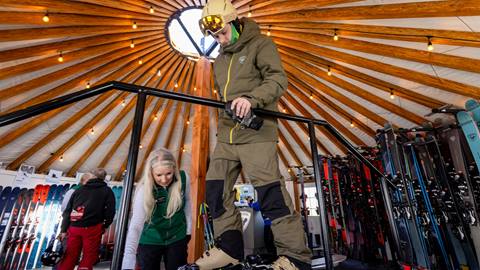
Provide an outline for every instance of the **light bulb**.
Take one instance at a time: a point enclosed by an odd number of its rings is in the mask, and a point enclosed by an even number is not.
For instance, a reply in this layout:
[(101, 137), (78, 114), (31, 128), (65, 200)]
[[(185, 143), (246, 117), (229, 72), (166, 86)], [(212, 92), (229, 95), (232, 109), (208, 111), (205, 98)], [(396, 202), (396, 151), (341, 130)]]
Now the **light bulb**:
[(93, 127), (90, 131), (90, 132), (93, 136), (95, 133), (94, 129)]
[(138, 64), (141, 64), (139, 65), (143, 64), (143, 60), (141, 58), (138, 62)]
[(271, 36), (271, 31), (269, 29), (267, 32), (267, 36)]
[(124, 99), (121, 104), (122, 107), (125, 107), (126, 105), (126, 103)]
[(157, 74), (157, 76), (161, 76), (161, 71), (162, 70), (158, 69)]
[(212, 91), (216, 94), (218, 92), (216, 90)]
[(352, 120), (350, 124), (350, 127), (354, 128), (353, 127), (355, 126), (353, 120)]
[(157, 115), (155, 114), (153, 119), (156, 120), (158, 119)]
[(155, 11), (153, 7), (151, 6), (149, 10), (149, 11), (152, 15)]
[(57, 57), (58, 62), (63, 62), (64, 60), (62, 52), (60, 52), (58, 58)]
[(133, 29), (137, 29), (138, 26), (137, 26), (136, 22), (133, 22), (132, 27)]
[(139, 147), (141, 150), (143, 148), (142, 144), (140, 144)]
[(433, 51), (434, 49), (434, 47), (431, 41), (431, 39), (432, 38), (428, 37), (428, 41), (427, 48), (428, 51)]
[(59, 161), (62, 162), (64, 161), (63, 155), (61, 156), (60, 157)]
[(390, 99), (392, 99), (392, 101), (395, 97), (394, 92), (393, 94), (393, 90), (391, 90), (390, 93)]
[(314, 97), (313, 98), (313, 94), (312, 93), (309, 97), (312, 101)]
[(328, 76), (331, 76), (332, 75), (330, 66), (328, 66), (327, 73)]
[(174, 87), (177, 88), (178, 87), (178, 83), (176, 81)]
[(88, 90), (90, 88), (90, 84), (91, 83), (87, 82), (86, 87)]
[(283, 113), (286, 113), (286, 109), (283, 109)]
[(50, 18), (49, 20), (49, 16), (47, 12), (43, 17), (42, 19), (44, 23), (45, 21), (45, 23), (49, 22)]
[(196, 89), (198, 88), (194, 87), (194, 91), (198, 90)]
[(333, 40), (336, 41), (340, 40), (339, 39), (339, 37), (337, 33), (337, 31), (335, 28), (334, 33)]
[(188, 121), (187, 119), (186, 124), (189, 125), (190, 123), (189, 119)]
[(133, 48), (135, 47), (134, 41), (132, 40), (130, 44), (130, 47)]

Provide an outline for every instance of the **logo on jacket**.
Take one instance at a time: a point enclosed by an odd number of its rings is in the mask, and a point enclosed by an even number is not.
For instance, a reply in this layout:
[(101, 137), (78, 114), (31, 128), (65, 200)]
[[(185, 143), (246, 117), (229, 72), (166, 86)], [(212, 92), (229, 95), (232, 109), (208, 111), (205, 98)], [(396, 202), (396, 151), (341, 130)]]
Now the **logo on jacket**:
[(241, 56), (239, 59), (239, 63), (242, 64), (244, 63), (247, 57), (245, 56)]
[(72, 210), (71, 214), (70, 215), (70, 220), (73, 222), (78, 221), (82, 218), (84, 214), (85, 208), (84, 206), (78, 206), (76, 209)]

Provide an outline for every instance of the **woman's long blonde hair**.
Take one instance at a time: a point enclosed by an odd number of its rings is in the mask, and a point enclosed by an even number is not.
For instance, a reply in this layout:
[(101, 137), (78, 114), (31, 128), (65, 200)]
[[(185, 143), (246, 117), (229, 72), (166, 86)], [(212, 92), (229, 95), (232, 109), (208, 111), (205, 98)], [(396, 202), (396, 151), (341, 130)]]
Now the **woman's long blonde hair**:
[(152, 173), (152, 168), (156, 166), (164, 166), (173, 168), (174, 172), (174, 178), (168, 189), (169, 197), (166, 214), (165, 218), (171, 218), (181, 207), (183, 202), (182, 193), (182, 185), (180, 175), (175, 158), (171, 152), (163, 147), (152, 151), (147, 159), (141, 181), (144, 187), (144, 209), (146, 214), (146, 218), (145, 222), (150, 222), (152, 217), (155, 205), (155, 199), (153, 195), (153, 191), (155, 187), (155, 182)]

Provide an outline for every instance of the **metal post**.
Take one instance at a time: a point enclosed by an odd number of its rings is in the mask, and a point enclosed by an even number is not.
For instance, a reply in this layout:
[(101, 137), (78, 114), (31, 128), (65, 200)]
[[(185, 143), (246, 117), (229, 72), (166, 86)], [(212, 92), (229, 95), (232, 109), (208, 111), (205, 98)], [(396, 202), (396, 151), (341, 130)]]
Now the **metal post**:
[(333, 270), (332, 254), (331, 254), (328, 234), (329, 234), (327, 214), (327, 210), (325, 204), (324, 196), (323, 191), (323, 186), (320, 175), (320, 168), (316, 143), (315, 127), (313, 122), (309, 122), (308, 124), (310, 140), (310, 144), (312, 155), (313, 165), (314, 171), (315, 181), (318, 197), (319, 204), (320, 224), (322, 232), (321, 238), (322, 238), (325, 260), (326, 266), (325, 270)]
[(128, 229), (128, 218), (130, 210), (133, 187), (134, 182), (140, 141), (145, 105), (146, 99), (146, 95), (143, 90), (139, 90), (134, 119), (133, 127), (129, 149), (128, 158), (121, 202), (118, 215), (116, 227), (115, 243), (111, 267), (110, 270), (121, 270), (122, 260), (126, 237), (126, 233)]

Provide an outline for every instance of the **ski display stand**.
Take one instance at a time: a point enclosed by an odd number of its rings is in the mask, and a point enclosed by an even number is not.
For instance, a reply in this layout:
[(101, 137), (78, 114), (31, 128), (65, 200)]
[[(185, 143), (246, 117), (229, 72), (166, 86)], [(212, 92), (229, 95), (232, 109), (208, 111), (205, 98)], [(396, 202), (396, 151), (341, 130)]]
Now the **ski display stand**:
[[(54, 183), (49, 182), (47, 175), (33, 174), (27, 178), (19, 180), (17, 172), (0, 169), (0, 269), (7, 270), (37, 269), (42, 267), (40, 257), (47, 247), (57, 236), (60, 232), (61, 222), (61, 204), (65, 194), (76, 182), (75, 178), (62, 177)], [(113, 245), (113, 226), (110, 227), (103, 237), (109, 240), (104, 243), (107, 252), (102, 253), (99, 260), (111, 260)], [(117, 200), (122, 188), (118, 185), (111, 185)]]

